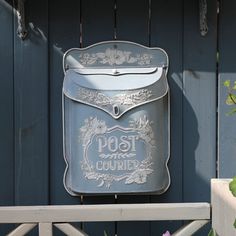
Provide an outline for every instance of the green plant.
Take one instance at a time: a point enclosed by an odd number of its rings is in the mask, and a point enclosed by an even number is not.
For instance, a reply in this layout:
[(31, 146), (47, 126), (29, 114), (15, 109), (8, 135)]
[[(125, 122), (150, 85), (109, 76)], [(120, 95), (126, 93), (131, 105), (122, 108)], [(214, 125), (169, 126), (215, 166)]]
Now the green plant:
[[(229, 189), (235, 198), (236, 196), (236, 175), (231, 182), (229, 184)], [(215, 233), (214, 229), (211, 229), (209, 233), (208, 232), (208, 236), (216, 236), (216, 231)], [(236, 230), (236, 218), (233, 224), (233, 225)]]
[[(229, 188), (234, 197), (236, 197), (236, 175), (231, 182), (229, 184)], [(236, 228), (236, 220), (235, 218), (234, 225), (233, 223), (235, 230)]]
[(216, 233), (212, 228), (208, 234), (208, 236), (216, 236)]
[(104, 236), (108, 236), (105, 230), (104, 231)]
[(224, 83), (224, 86), (228, 89), (228, 93), (225, 103), (226, 101), (226, 104), (230, 106), (234, 106), (235, 107), (231, 108), (230, 112), (226, 113), (229, 115), (235, 114), (236, 112), (236, 81), (234, 81), (233, 85), (232, 85), (230, 80), (226, 80)]
[[(232, 85), (230, 80), (226, 80), (224, 83), (224, 85), (228, 90), (228, 94), (226, 100), (226, 104), (230, 106), (234, 105), (233, 109), (232, 107), (229, 113), (226, 114), (231, 115), (236, 113), (236, 81), (234, 81), (233, 85)], [(229, 184), (229, 189), (234, 197), (236, 197), (236, 175), (231, 182)], [(236, 218), (233, 225), (236, 230)]]
[(229, 184), (229, 188), (234, 197), (236, 197), (236, 175), (231, 182)]

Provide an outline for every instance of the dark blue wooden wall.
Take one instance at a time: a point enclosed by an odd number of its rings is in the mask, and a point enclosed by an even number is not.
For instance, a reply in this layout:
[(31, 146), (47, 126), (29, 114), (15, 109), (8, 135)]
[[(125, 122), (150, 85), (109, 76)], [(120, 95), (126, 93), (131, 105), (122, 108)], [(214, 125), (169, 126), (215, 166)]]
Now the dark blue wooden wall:
[[(16, 35), (17, 21), (13, 7), (13, 0), (0, 0), (0, 98), (1, 104), (0, 127), (0, 205), (76, 204), (171, 202), (187, 202), (210, 201), (210, 179), (219, 173), (220, 177), (229, 177), (236, 173), (235, 162), (236, 146), (235, 118), (225, 116), (227, 108), (224, 102), (226, 94), (222, 84), (225, 79), (235, 80), (236, 68), (235, 51), (236, 19), (235, 21), (236, 4), (234, 0), (228, 0), (220, 3), (220, 14), (217, 19), (217, 0), (208, 1), (208, 11), (207, 15), (209, 31), (205, 38), (199, 34), (199, 8), (197, 0), (180, 0), (176, 1), (166, 0), (73, 0), (67, 1), (39, 0), (29, 0), (25, 2), (26, 17), (29, 36), (23, 41)], [(63, 79), (62, 62), (63, 52), (72, 47), (84, 47), (97, 42), (112, 39), (128, 40), (152, 47), (162, 47), (167, 51), (170, 61), (170, 68), (168, 76), (171, 92), (171, 158), (169, 163), (172, 181), (170, 189), (161, 196), (106, 196), (72, 197), (65, 191), (62, 182), (65, 165), (62, 152), (61, 88)], [(90, 235), (103, 236), (105, 230), (108, 236), (148, 236), (161, 235), (167, 229), (174, 232), (183, 222), (112, 222), (76, 224)], [(0, 235), (4, 235), (8, 228), (0, 227)], [(219, 49), (220, 61), (215, 57)], [(202, 231), (197, 235), (206, 235), (206, 231)]]

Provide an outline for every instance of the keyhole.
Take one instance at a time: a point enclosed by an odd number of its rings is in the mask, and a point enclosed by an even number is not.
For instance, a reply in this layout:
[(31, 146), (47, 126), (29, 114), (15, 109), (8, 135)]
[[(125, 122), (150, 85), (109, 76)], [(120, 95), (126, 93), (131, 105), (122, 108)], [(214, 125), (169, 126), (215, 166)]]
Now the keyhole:
[(116, 105), (114, 105), (113, 108), (113, 113), (117, 116), (119, 113), (119, 107)]

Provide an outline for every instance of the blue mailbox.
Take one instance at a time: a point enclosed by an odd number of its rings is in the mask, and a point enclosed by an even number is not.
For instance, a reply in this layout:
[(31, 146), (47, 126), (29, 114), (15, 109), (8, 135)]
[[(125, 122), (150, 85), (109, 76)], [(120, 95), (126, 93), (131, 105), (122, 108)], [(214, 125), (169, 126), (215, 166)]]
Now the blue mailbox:
[(75, 48), (69, 50), (65, 53), (63, 63), (65, 75), (63, 86), (63, 120), (64, 154), (66, 165), (64, 177), (64, 186), (71, 195), (90, 194), (119, 194), (152, 193), (160, 194), (167, 190), (170, 184), (170, 177), (167, 165), (169, 157), (169, 141), (170, 137), (169, 122), (169, 89), (167, 79), (168, 57), (165, 51), (159, 48), (148, 48), (134, 43), (123, 41), (111, 41), (99, 43), (82, 49)]

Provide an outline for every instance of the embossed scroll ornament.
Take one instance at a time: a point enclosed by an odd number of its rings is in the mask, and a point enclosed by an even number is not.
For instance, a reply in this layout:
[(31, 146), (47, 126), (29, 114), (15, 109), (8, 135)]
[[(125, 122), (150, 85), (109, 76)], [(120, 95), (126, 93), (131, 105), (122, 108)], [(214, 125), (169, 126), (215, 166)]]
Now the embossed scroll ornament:
[(105, 106), (114, 104), (125, 105), (129, 105), (131, 106), (142, 103), (148, 100), (152, 95), (152, 91), (151, 91), (147, 89), (143, 89), (136, 91), (129, 91), (129, 93), (124, 93), (118, 94), (113, 97), (111, 97), (107, 96), (100, 91), (85, 89), (87, 88), (79, 88), (77, 98), (83, 101), (89, 102), (91, 104), (99, 106)]
[(79, 60), (82, 65), (104, 64), (107, 64), (111, 66), (116, 65), (121, 65), (125, 63), (129, 64), (133, 64), (135, 63), (139, 65), (149, 65), (151, 62), (152, 55), (146, 53), (133, 55), (131, 51), (124, 51), (115, 49), (107, 48), (104, 52), (92, 53), (93, 54), (87, 53), (82, 53), (80, 56), (80, 60)]
[[(80, 135), (79, 139), (83, 147), (83, 159), (81, 163), (81, 168), (86, 179), (98, 181), (98, 187), (106, 186), (108, 189), (114, 181), (124, 181), (124, 184), (142, 184), (146, 182), (149, 175), (154, 171), (152, 167), (153, 164), (152, 159), (152, 150), (157, 147), (155, 145), (154, 134), (151, 125), (152, 123), (145, 116), (137, 120), (130, 121), (130, 126), (126, 128), (117, 125), (109, 128), (103, 120), (98, 120), (97, 117), (91, 117), (85, 120), (84, 125), (80, 129)], [(145, 146), (147, 154), (143, 160), (139, 160), (135, 159), (136, 154), (135, 151), (135, 142), (143, 142)], [(98, 148), (98, 160), (96, 163), (91, 160), (88, 154), (89, 147), (96, 139), (99, 143)], [(119, 138), (111, 135), (114, 131), (118, 131), (124, 134)], [(127, 172), (122, 174), (111, 174), (115, 170), (127, 170)], [(108, 146), (109, 153), (105, 154), (103, 153), (105, 146)], [(103, 169), (111, 171), (109, 173), (105, 173)], [(116, 146), (113, 144), (116, 143)]]

